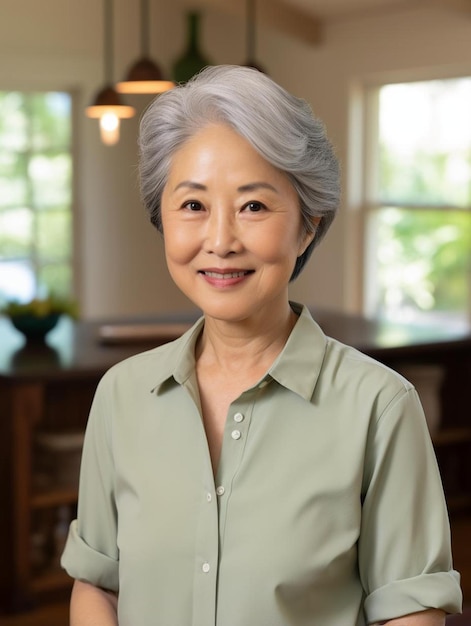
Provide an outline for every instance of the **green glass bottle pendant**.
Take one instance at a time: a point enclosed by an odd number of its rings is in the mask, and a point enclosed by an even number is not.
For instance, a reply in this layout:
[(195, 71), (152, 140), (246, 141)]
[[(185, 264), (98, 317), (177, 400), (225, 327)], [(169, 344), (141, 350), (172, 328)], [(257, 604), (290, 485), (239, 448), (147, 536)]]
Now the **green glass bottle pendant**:
[(173, 70), (173, 77), (176, 83), (186, 82), (199, 71), (211, 63), (200, 50), (199, 41), (200, 13), (192, 12), (187, 14), (187, 46), (185, 51), (181, 57), (174, 63)]

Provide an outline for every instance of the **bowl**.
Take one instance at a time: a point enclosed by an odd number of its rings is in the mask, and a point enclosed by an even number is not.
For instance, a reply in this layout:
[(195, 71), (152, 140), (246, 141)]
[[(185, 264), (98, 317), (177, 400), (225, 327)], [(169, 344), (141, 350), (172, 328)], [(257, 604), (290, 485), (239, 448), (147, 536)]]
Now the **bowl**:
[(56, 325), (60, 317), (60, 313), (50, 313), (43, 316), (39, 316), (31, 314), (25, 313), (16, 315), (10, 317), (11, 322), (15, 328), (21, 332), (29, 341), (42, 341), (45, 337)]

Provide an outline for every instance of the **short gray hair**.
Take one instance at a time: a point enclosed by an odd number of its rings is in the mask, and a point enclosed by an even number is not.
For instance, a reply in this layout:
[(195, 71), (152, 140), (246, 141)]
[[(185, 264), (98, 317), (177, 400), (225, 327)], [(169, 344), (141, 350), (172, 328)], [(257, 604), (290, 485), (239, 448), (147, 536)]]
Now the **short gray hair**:
[[(322, 239), (333, 220), (339, 204), (340, 192), (340, 176), (338, 162), (331, 144), (326, 135), (323, 123), (315, 117), (307, 102), (292, 95), (260, 71), (248, 67), (224, 65), (206, 68), (189, 81), (156, 97), (142, 117), (139, 138), (140, 161), (139, 165), (141, 198), (153, 224), (162, 232), (161, 199), (175, 152), (196, 133), (210, 123), (223, 123), (230, 127), (249, 142), (269, 163), (287, 175), (298, 194), (305, 233), (315, 232), (314, 239), (303, 254), (297, 259), (291, 280), (299, 274), (315, 247)], [(316, 228), (312, 220), (315, 216), (321, 218)]]

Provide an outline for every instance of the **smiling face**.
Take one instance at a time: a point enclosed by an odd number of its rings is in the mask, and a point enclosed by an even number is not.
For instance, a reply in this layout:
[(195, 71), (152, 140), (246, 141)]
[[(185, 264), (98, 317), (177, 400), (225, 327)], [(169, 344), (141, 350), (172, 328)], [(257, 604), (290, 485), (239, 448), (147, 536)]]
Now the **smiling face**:
[(245, 139), (225, 125), (215, 124), (206, 127), (193, 136), (173, 157), (168, 179), (162, 197), (162, 220), (167, 264), (175, 283), (207, 316), (220, 320), (237, 322), (279, 314), (288, 311), (288, 284), (297, 258), (306, 248), (314, 236), (304, 233), (297, 194), (286, 175), (264, 160)]

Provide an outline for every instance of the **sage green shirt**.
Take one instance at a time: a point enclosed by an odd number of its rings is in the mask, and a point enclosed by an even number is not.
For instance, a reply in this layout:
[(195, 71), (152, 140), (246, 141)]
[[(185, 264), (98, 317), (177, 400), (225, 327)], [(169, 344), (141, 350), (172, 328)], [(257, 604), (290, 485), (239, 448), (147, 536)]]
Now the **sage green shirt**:
[(112, 368), (101, 381), (91, 410), (84, 447), (77, 520), (72, 523), (62, 562), (71, 576), (119, 592), (119, 626), (359, 626), (434, 607), (450, 612), (460, 611), (459, 575), (452, 568), (448, 520), (439, 476), (423, 413), (414, 388), (402, 377), (355, 350), (325, 336), (306, 310), (292, 305), (301, 314), (285, 348), (263, 379), (232, 402), (227, 416), (219, 468), (214, 480), (200, 409), (195, 375), (194, 348), (204, 320), (176, 341), (131, 358)]

